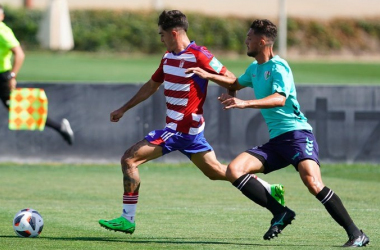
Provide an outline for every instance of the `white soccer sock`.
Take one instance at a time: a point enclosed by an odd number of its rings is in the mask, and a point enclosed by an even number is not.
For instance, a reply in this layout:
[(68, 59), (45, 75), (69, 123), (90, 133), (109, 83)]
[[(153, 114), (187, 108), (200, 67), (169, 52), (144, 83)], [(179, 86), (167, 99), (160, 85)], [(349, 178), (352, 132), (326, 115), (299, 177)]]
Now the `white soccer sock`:
[(138, 204), (123, 204), (123, 209), (122, 216), (132, 223), (134, 222), (135, 218), (136, 211), (137, 205)]
[(265, 187), (269, 194), (271, 194), (271, 185), (267, 182), (261, 179), (257, 176), (253, 174), (251, 175), (256, 179)]
[(122, 216), (132, 223), (134, 222), (135, 218), (137, 204), (139, 195), (138, 196), (138, 192), (133, 193), (129, 193), (125, 192), (123, 195), (123, 207)]

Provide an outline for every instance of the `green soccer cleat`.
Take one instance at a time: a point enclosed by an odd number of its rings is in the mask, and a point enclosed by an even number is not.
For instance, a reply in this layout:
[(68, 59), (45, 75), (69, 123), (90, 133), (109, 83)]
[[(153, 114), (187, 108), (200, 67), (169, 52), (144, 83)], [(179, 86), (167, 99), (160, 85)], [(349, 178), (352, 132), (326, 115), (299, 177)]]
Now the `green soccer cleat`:
[(271, 196), (277, 200), (282, 206), (285, 206), (284, 192), (285, 192), (283, 185), (279, 184), (275, 184), (271, 185)]
[(132, 234), (135, 230), (135, 225), (134, 221), (133, 223), (130, 222), (125, 218), (121, 216), (121, 217), (111, 220), (107, 221), (105, 220), (99, 220), (99, 225), (109, 230), (112, 230), (122, 232), (129, 234)]

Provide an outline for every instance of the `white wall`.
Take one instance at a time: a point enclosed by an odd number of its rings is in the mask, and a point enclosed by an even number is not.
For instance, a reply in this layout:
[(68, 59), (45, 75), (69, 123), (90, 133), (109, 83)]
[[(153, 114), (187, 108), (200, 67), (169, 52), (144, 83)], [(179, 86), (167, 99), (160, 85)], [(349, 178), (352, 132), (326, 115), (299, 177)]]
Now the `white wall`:
[[(152, 9), (157, 2), (166, 9), (179, 9), (185, 12), (188, 11), (201, 12), (213, 15), (233, 15), (257, 18), (265, 17), (266, 18), (277, 18), (278, 14), (278, 6), (279, 0), (267, 0), (263, 1), (255, 0), (227, 0), (223, 1), (219, 0), (194, 0), (190, 1), (178, 0), (106, 0), (68, 0), (69, 7), (72, 9), (85, 8), (135, 9)], [(315, 18), (350, 17), (357, 17), (380, 16), (380, 0), (287, 0), (287, 8), (289, 16)], [(50, 0), (31, 0), (35, 8), (45, 8)], [(1, 4), (6, 4), (14, 6), (22, 6), (24, 0), (1, 0)]]

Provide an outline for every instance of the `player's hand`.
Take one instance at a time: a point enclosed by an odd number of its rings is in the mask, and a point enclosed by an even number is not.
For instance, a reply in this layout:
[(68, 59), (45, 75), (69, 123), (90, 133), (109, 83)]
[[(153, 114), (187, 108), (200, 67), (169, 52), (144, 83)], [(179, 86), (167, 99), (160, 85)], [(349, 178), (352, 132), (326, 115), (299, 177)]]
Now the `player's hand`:
[(9, 86), (11, 90), (14, 90), (16, 88), (17, 82), (15, 78), (11, 78), (9, 81)]
[(246, 106), (246, 102), (235, 97), (233, 97), (225, 93), (221, 93), (223, 94), (217, 99), (222, 103), (220, 104), (224, 105), (224, 109), (228, 109), (235, 108), (244, 109)]
[(124, 112), (118, 109), (119, 110), (114, 110), (116, 111), (111, 112), (110, 117), (110, 121), (113, 122), (118, 122), (122, 116), (123, 116)]
[(211, 74), (202, 69), (198, 67), (194, 67), (192, 68), (188, 68), (185, 72), (186, 74), (193, 73), (204, 79), (208, 79), (208, 76)]

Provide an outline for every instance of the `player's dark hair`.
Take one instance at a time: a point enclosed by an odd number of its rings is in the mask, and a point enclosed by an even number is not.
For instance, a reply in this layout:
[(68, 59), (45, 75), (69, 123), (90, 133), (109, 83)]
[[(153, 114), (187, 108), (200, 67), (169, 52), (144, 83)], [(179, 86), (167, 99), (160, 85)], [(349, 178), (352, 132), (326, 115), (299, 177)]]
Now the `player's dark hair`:
[(266, 19), (257, 19), (253, 21), (250, 27), (254, 32), (256, 34), (263, 35), (269, 39), (274, 42), (277, 36), (277, 28), (275, 24), (274, 24), (270, 21)]
[(162, 29), (166, 31), (173, 28), (181, 28), (186, 31), (187, 31), (188, 27), (188, 21), (186, 15), (181, 12), (182, 11), (176, 10), (171, 10), (169, 11), (164, 11), (160, 14), (158, 22), (158, 24)]

